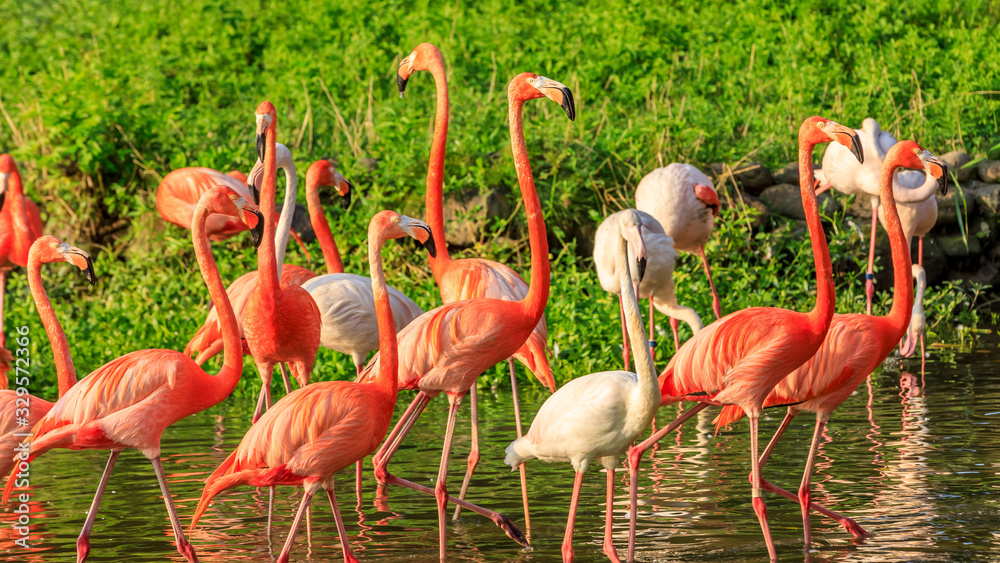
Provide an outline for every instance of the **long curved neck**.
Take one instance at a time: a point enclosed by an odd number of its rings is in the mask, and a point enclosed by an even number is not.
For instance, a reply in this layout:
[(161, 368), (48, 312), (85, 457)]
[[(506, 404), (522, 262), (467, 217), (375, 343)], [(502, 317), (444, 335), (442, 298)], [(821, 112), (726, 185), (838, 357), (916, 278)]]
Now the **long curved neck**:
[(801, 198), (808, 228), (814, 258), (817, 286), (817, 301), (809, 315), (814, 328), (821, 331), (828, 327), (834, 313), (835, 301), (834, 284), (832, 274), (832, 267), (827, 244), (821, 222), (815, 193), (812, 163), (813, 144), (800, 139), (799, 148), (799, 159), (800, 181)]
[(31, 253), (28, 264), (28, 284), (40, 318), (49, 339), (56, 370), (58, 386), (58, 392), (60, 399), (76, 383), (77, 377), (67, 339), (59, 322), (44, 287), (41, 275), (42, 260), (37, 256)]
[(911, 278), (912, 274), (910, 252), (897, 210), (893, 190), (894, 177), (899, 166), (891, 161), (883, 164), (880, 180), (880, 202), (883, 209), (884, 223), (889, 239), (893, 269), (894, 296), (891, 308), (886, 317), (899, 331), (895, 341), (904, 333), (909, 323), (914, 298)]
[(297, 195), (297, 180), (294, 162), (290, 161), (282, 166), (286, 179), (286, 190), (281, 213), (277, 224), (275, 238), (277, 275), (280, 281), (283, 262), (290, 234), (291, 223), (294, 216), (295, 206)]
[(379, 370), (374, 383), (380, 390), (390, 396), (394, 403), (398, 388), (398, 380), (397, 376), (398, 364), (397, 338), (393, 315), (383, 270), (381, 251), (385, 239), (374, 223), (369, 230), (369, 263), (379, 336)]
[(626, 326), (635, 361), (636, 372), (642, 385), (646, 387), (651, 386), (658, 389), (657, 376), (643, 328), (643, 322), (630, 273), (627, 246), (627, 242), (624, 237), (619, 236), (619, 250), (617, 260), (617, 267), (620, 274), (620, 281)]
[(276, 227), (274, 214), (275, 202), (276, 172), (276, 148), (275, 131), (276, 127), (272, 125), (265, 131), (266, 150), (264, 165), (263, 178), (260, 193), (260, 210), (264, 218), (264, 232), (258, 250), (258, 272), (260, 283), (258, 290), (261, 294), (262, 302), (272, 304), (268, 310), (273, 310), (273, 306), (280, 283), (276, 260), (275, 247), (275, 237)]
[(526, 211), (531, 255), (531, 269), (528, 294), (522, 302), (528, 315), (534, 317), (536, 322), (541, 318), (549, 296), (550, 266), (548, 258), (548, 248), (546, 232), (541, 206), (534, 184), (523, 133), (522, 112), (524, 101), (520, 99), (512, 99), (509, 105), (509, 125), (514, 163), (523, 200)]
[(438, 54), (429, 70), (435, 80), (436, 96), (436, 105), (435, 122), (427, 173), (426, 188), (426, 220), (431, 229), (436, 248), (436, 257), (430, 257), (430, 264), (435, 277), (439, 277), (439, 267), (450, 260), (444, 227), (443, 208), (443, 169), (446, 149), (449, 114), (449, 102), (447, 82), (443, 62)]
[(327, 273), (343, 273), (344, 269), (342, 260), (325, 213), (321, 203), (318, 189), (320, 183), (313, 177), (307, 177), (306, 184), (306, 196), (311, 225), (319, 241), (326, 265)]
[(205, 399), (214, 404), (220, 402), (231, 393), (238, 383), (243, 369), (242, 347), (239, 329), (233, 309), (216, 265), (205, 230), (205, 225), (209, 212), (208, 206), (199, 206), (194, 217), (192, 236), (197, 261), (201, 272), (209, 291), (210, 297), (218, 312), (223, 336), (224, 357), (222, 369), (212, 381), (216, 387), (212, 393), (206, 394)]
[[(12, 223), (16, 231), (23, 233), (30, 232), (30, 224), (25, 206), (23, 188), (19, 172), (16, 169), (11, 172), (8, 182), (6, 201), (4, 208), (10, 208)], [(34, 241), (28, 241), (29, 244)]]
[(930, 174), (929, 167), (925, 167), (924, 171), (924, 182), (919, 186), (915, 188), (906, 188), (900, 183), (898, 175), (893, 175), (893, 192), (896, 202), (901, 203), (917, 203), (925, 201), (933, 196), (938, 186), (938, 180)]

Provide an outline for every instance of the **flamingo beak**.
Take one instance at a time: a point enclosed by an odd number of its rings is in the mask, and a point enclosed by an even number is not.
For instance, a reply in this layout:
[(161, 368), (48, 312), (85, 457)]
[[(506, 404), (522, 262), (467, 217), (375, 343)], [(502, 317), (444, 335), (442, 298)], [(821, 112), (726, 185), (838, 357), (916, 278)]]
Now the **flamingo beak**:
[(626, 236), (628, 242), (632, 247), (633, 254), (635, 255), (638, 278), (639, 283), (643, 280), (647, 264), (647, 255), (645, 245), (641, 233), (641, 225), (638, 225), (633, 228), (628, 228)]
[(0, 211), (2, 211), (6, 195), (8, 184), (8, 174), (0, 173)]
[(258, 159), (262, 162), (264, 161), (266, 150), (266, 139), (264, 133), (258, 133), (256, 136), (256, 150)]
[(949, 185), (948, 184), (948, 169), (946, 164), (937, 157), (933, 155), (929, 155), (925, 162), (929, 165), (930, 174), (938, 180), (938, 186), (942, 195), (947, 195)]
[(696, 198), (703, 202), (711, 211), (714, 217), (718, 216), (720, 205), (716, 191), (709, 186), (700, 184), (696, 184), (694, 187)]
[(415, 58), (415, 51), (408, 56), (401, 60), (398, 66), (396, 79), (398, 92), (401, 99), (404, 95), (406, 85), (409, 77), (412, 73), (413, 69), (413, 62)]
[(864, 163), (864, 156), (861, 142), (856, 132), (851, 128), (831, 122), (834, 125), (832, 135), (836, 141), (849, 148), (851, 152), (857, 159), (860, 163)]
[(571, 121), (575, 120), (576, 115), (574, 99), (571, 91), (568, 87), (561, 83), (544, 77), (538, 76), (533, 84), (541, 93), (561, 106)]
[(62, 254), (65, 261), (83, 270), (86, 278), (91, 285), (95, 285), (97, 280), (92, 261), (90, 256), (82, 250), (66, 243), (62, 243), (56, 249)]
[(265, 114), (256, 114), (256, 149), (258, 158), (261, 163), (264, 163), (266, 152), (266, 131), (271, 124), (272, 118), (270, 113)]
[[(262, 240), (264, 231), (264, 219), (261, 213), (256, 210), (252, 210), (252, 212), (256, 218), (256, 225), (251, 229), (252, 241), (254, 248), (258, 248)], [(243, 214), (241, 209), (241, 215)]]
[(436, 258), (436, 248), (433, 236), (428, 226), (424, 225), (415, 225), (415, 227), (421, 229), (427, 233), (427, 240), (421, 242), (421, 245), (426, 249), (428, 253), (432, 258)]
[(91, 285), (95, 285), (97, 280), (96, 275), (94, 271), (93, 264), (90, 256), (85, 256), (87, 266), (84, 271), (86, 278)]
[(338, 192), (341, 197), (340, 203), (342, 208), (345, 210), (349, 208), (351, 203), (351, 195), (354, 188), (352, 184), (345, 178), (338, 173), (336, 175), (336, 179), (339, 183), (339, 187)]

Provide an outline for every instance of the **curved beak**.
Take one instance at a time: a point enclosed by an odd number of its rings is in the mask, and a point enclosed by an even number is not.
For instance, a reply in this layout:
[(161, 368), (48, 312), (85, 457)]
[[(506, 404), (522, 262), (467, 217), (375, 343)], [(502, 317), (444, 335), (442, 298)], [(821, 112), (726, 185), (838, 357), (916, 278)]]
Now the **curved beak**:
[(426, 249), (428, 253), (432, 258), (436, 258), (436, 248), (434, 240), (431, 232), (428, 226), (420, 224), (422, 225), (415, 225), (415, 227), (427, 233), (427, 239), (420, 244)]
[(551, 100), (559, 104), (564, 110), (571, 121), (575, 120), (576, 115), (574, 99), (571, 91), (568, 87), (561, 83), (544, 77), (539, 77), (536, 80), (538, 90)]
[(8, 174), (0, 174), (0, 211), (2, 211), (5, 199), (8, 186)]
[(626, 230), (625, 237), (631, 247), (636, 260), (636, 264), (638, 279), (641, 284), (645, 273), (647, 262), (647, 255), (645, 245), (641, 233), (641, 225)]
[(81, 269), (84, 273), (87, 280), (92, 286), (96, 284), (97, 279), (94, 270), (91, 258), (87, 253), (80, 249), (63, 242), (58, 248), (65, 261)]
[(257, 156), (261, 163), (265, 160), (266, 148), (266, 133), (271, 121), (271, 114), (256, 114), (256, 146)]
[(94, 270), (92, 261), (89, 255), (84, 255), (87, 263), (86, 269), (84, 271), (85, 276), (88, 281), (92, 286), (96, 284), (97, 279)]
[(261, 213), (256, 210), (251, 211), (257, 217), (257, 223), (251, 230), (253, 244), (254, 248), (258, 248), (262, 240), (264, 231), (264, 219)]
[(923, 158), (930, 174), (938, 180), (938, 186), (942, 195), (946, 195), (948, 191), (948, 169), (946, 164), (936, 156), (926, 151), (928, 155)]
[(864, 163), (864, 155), (860, 139), (855, 131), (848, 127), (834, 123), (832, 135), (834, 139), (841, 144), (849, 148), (851, 152), (857, 159), (860, 163)]
[(720, 206), (718, 196), (715, 190), (706, 185), (700, 184), (696, 184), (694, 187), (696, 198), (701, 201), (711, 210), (713, 217), (717, 217), (719, 212)]
[(338, 193), (341, 197), (340, 203), (342, 208), (345, 210), (349, 208), (351, 203), (351, 197), (354, 187), (348, 180), (338, 173), (336, 173), (335, 178), (338, 182)]
[(412, 52), (410, 55), (401, 60), (398, 66), (396, 80), (398, 92), (400, 97), (403, 98), (408, 78), (412, 73), (413, 62), (415, 58), (415, 52)]
[(258, 159), (263, 162), (265, 157), (266, 147), (266, 139), (264, 133), (258, 133), (256, 136), (256, 150)]
[(263, 174), (263, 164), (262, 160), (258, 160), (250, 171), (247, 182), (248, 191), (252, 198), (252, 203), (259, 206), (260, 198), (260, 191), (258, 187), (262, 180)]

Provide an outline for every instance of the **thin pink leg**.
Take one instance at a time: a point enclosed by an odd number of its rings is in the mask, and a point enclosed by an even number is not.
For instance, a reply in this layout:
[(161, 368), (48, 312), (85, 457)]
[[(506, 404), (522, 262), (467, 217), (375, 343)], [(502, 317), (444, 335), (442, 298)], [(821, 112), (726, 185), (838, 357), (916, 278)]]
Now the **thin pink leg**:
[(704, 246), (699, 247), (699, 251), (702, 261), (709, 283), (713, 298), (712, 307), (714, 313), (717, 319), (721, 318), (721, 302), (719, 298), (713, 281), (708, 263), (704, 253)]
[[(849, 533), (858, 538), (866, 536), (870, 534), (853, 520), (829, 509), (813, 501), (809, 501), (809, 509), (817, 512), (837, 522)], [(777, 494), (797, 503), (799, 502), (798, 496), (770, 483), (761, 477), (761, 489)]]
[(866, 314), (872, 315), (872, 304), (874, 292), (874, 260), (875, 256), (877, 219), (878, 207), (873, 205), (872, 214), (871, 226), (870, 247), (868, 261), (868, 268), (866, 274), (866, 283), (865, 290), (867, 301)]
[(0, 348), (5, 347), (4, 320), (5, 293), (6, 291), (6, 280), (7, 270), (0, 270)]
[(655, 368), (656, 355), (655, 351), (657, 343), (654, 331), (654, 318), (655, 312), (652, 295), (649, 299), (649, 331), (648, 340), (650, 353), (654, 363), (654, 370)]
[(87, 559), (90, 549), (90, 537), (93, 525), (106, 487), (120, 451), (114, 449), (111, 453), (94, 498), (83, 527), (77, 541), (77, 563), (83, 563)]
[(619, 294), (620, 314), (620, 322), (622, 330), (623, 344), (622, 350), (624, 370), (629, 372), (629, 353), (630, 351), (627, 333), (622, 298), (621, 294)]
[(283, 548), (277, 560), (278, 563), (288, 563), (291, 550), (297, 530), (301, 523), (301, 521), (307, 510), (311, 499), (319, 487), (317, 483), (310, 483), (305, 486), (304, 494)]
[[(926, 359), (925, 344), (925, 334), (921, 332), (920, 339), (921, 361), (921, 387), (924, 387), (924, 376)], [(924, 237), (918, 237), (918, 265), (923, 266), (923, 245)], [(2, 322), (1, 318), (0, 322)]]
[(776, 444), (787, 428), (794, 417), (797, 416), (798, 412), (792, 408), (789, 408), (784, 419), (779, 426), (771, 440), (768, 444), (760, 458), (759, 463), (760, 468), (763, 469), (773, 450)]
[(670, 316), (669, 320), (669, 324), (672, 330), (675, 347), (675, 353), (680, 348), (679, 340), (679, 331), (678, 333), (679, 325), (679, 320)]
[(268, 487), (269, 491), (268, 506), (267, 533), (268, 538), (271, 536), (273, 521), (273, 512), (275, 492), (275, 486), (271, 485), (273, 486)]
[(614, 468), (608, 469), (606, 467), (607, 480), (605, 532), (603, 548), (604, 552), (611, 561), (615, 563), (621, 563), (618, 555), (613, 543), (613, 513), (614, 487), (615, 473)]
[(359, 505), (361, 504), (362, 500), (362, 480), (363, 464), (363, 460), (359, 459), (356, 463), (356, 477), (355, 481), (356, 489), (356, 498)]
[[(513, 359), (508, 359), (512, 390), (515, 420), (516, 433), (518, 438), (523, 437), (523, 431), (519, 405), (518, 392), (516, 377), (516, 369)], [(531, 537), (530, 516), (525, 463), (521, 463), (519, 467), (523, 508), (524, 512), (525, 531), (529, 542)]]
[(748, 415), (750, 420), (751, 442), (751, 458), (752, 504), (759, 521), (767, 546), (770, 558), (773, 562), (777, 560), (776, 551), (769, 529), (767, 519), (766, 506), (762, 496), (758, 451), (758, 419), (757, 415)]
[(185, 537), (175, 508), (169, 491), (161, 461), (159, 457), (155, 457), (150, 460), (154, 468), (161, 490), (172, 526), (177, 548), (180, 554), (184, 556), (186, 560), (192, 563), (197, 563), (198, 559), (195, 553), (194, 549)]
[(251, 424), (255, 424), (259, 419), (262, 415), (264, 411), (265, 401), (265, 389), (262, 383), (262, 387), (260, 391), (257, 404), (253, 415)]
[(337, 527), (341, 542), (345, 563), (356, 563), (358, 561), (351, 551), (349, 544), (345, 526), (337, 504), (334, 491), (331, 484), (331, 489), (325, 489), (336, 520)]
[(816, 181), (816, 185), (814, 193), (818, 196), (831, 188), (831, 183), (821, 183), (818, 181)]
[[(464, 500), (473, 473), (480, 459), (479, 444), (478, 413), (478, 406), (476, 385), (474, 383), (469, 391), (470, 401), (471, 431), (471, 445), (470, 452), (467, 459), (467, 468), (460, 491), (459, 498)], [(453, 515), (453, 520), (458, 520), (462, 506), (456, 505)]]
[(583, 472), (576, 472), (575, 477), (570, 508), (562, 548), (562, 553), (563, 563), (572, 563), (574, 560), (574, 551), (572, 547), (572, 539), (575, 520), (582, 483)]
[(279, 367), (283, 380), (285, 388), (286, 394), (292, 393), (292, 386), (291, 388), (290, 378), (287, 366), (284, 362), (279, 362)]
[(386, 483), (380, 476), (380, 470), (384, 471), (395, 452), (431, 398), (423, 392), (419, 392), (401, 417), (380, 448), (373, 456), (374, 470), (378, 484)]
[(809, 512), (809, 507), (811, 498), (810, 485), (811, 474), (815, 458), (818, 448), (819, 439), (828, 416), (826, 413), (817, 413), (817, 418), (809, 454), (803, 474), (798, 496), (801, 508), (804, 532), (804, 539), (807, 550), (811, 544), (811, 530)]
[(448, 498), (446, 484), (448, 463), (457, 415), (457, 411), (461, 401), (461, 396), (449, 395), (450, 406), (449, 415), (437, 480), (435, 484), (435, 497), (437, 502), (439, 523), (439, 536), (440, 558), (442, 562), (447, 561), (447, 521), (446, 510)]

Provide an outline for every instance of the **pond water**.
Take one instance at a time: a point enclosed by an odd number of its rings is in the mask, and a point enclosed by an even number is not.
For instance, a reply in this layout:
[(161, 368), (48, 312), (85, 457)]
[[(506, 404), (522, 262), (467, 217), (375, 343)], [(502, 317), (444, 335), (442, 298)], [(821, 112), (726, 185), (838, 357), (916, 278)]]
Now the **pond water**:
[[(875, 535), (856, 542), (836, 524), (813, 514), (813, 551), (804, 555), (798, 505), (766, 494), (772, 531), (781, 561), (1000, 561), (1000, 338), (980, 334), (972, 347), (939, 344), (930, 348), (923, 371), (919, 359), (890, 360), (833, 415), (819, 450), (812, 488), (815, 501), (854, 518)], [(639, 561), (763, 561), (768, 556), (749, 499), (749, 437), (745, 420), (715, 437), (710, 423), (716, 409), (707, 409), (644, 458), (640, 476)], [(10, 561), (74, 561), (76, 540), (107, 458), (106, 451), (56, 451), (39, 459), (31, 466), (31, 549), (13, 545), (13, 506), (0, 513), (0, 553)], [(139, 453), (129, 450), (120, 457), (94, 527), (90, 561), (184, 561), (173, 548), (171, 529), (151, 466)], [(385, 503), (377, 506), (369, 459), (362, 502), (356, 508), (352, 472), (339, 476), (338, 496), (354, 552), (362, 559), (385, 561), (436, 561), (437, 524), (434, 498), (392, 487)], [(573, 477), (569, 464), (528, 463), (532, 549), (523, 551), (488, 520), (467, 512), (448, 528), (450, 561), (558, 561)], [(266, 534), (267, 491), (243, 487), (218, 496), (191, 539), (202, 562), (271, 561), (282, 548), (301, 490), (279, 488), (273, 537)], [(179, 513), (187, 527), (201, 492), (203, 480), (237, 444), (248, 426), (253, 403), (233, 399), (169, 428), (163, 439), (164, 465)], [(479, 392), (483, 458), (470, 488), (469, 500), (508, 514), (518, 525), (523, 525), (518, 476), (502, 465), (503, 450), (515, 434), (509, 395)], [(448, 403), (435, 398), (390, 466), (397, 475), (433, 487)], [(574, 543), (578, 561), (602, 561), (605, 474), (594, 465), (585, 477)], [(769, 480), (794, 492), (800, 479), (815, 419), (805, 414), (795, 421), (764, 471)], [(301, 529), (292, 560), (342, 561), (333, 516), (321, 494), (314, 503), (312, 544)], [(469, 445), (467, 408), (462, 408), (453, 454), (448, 488), (458, 491)], [(620, 466), (615, 501), (615, 538), (623, 557), (628, 528), (627, 473)], [(528, 423), (547, 395), (525, 385), (524, 420)], [(774, 431), (784, 412), (776, 408), (762, 418), (762, 434)], [(678, 408), (669, 406), (659, 411), (659, 422), (672, 420)], [(405, 392), (396, 416), (413, 395)]]

